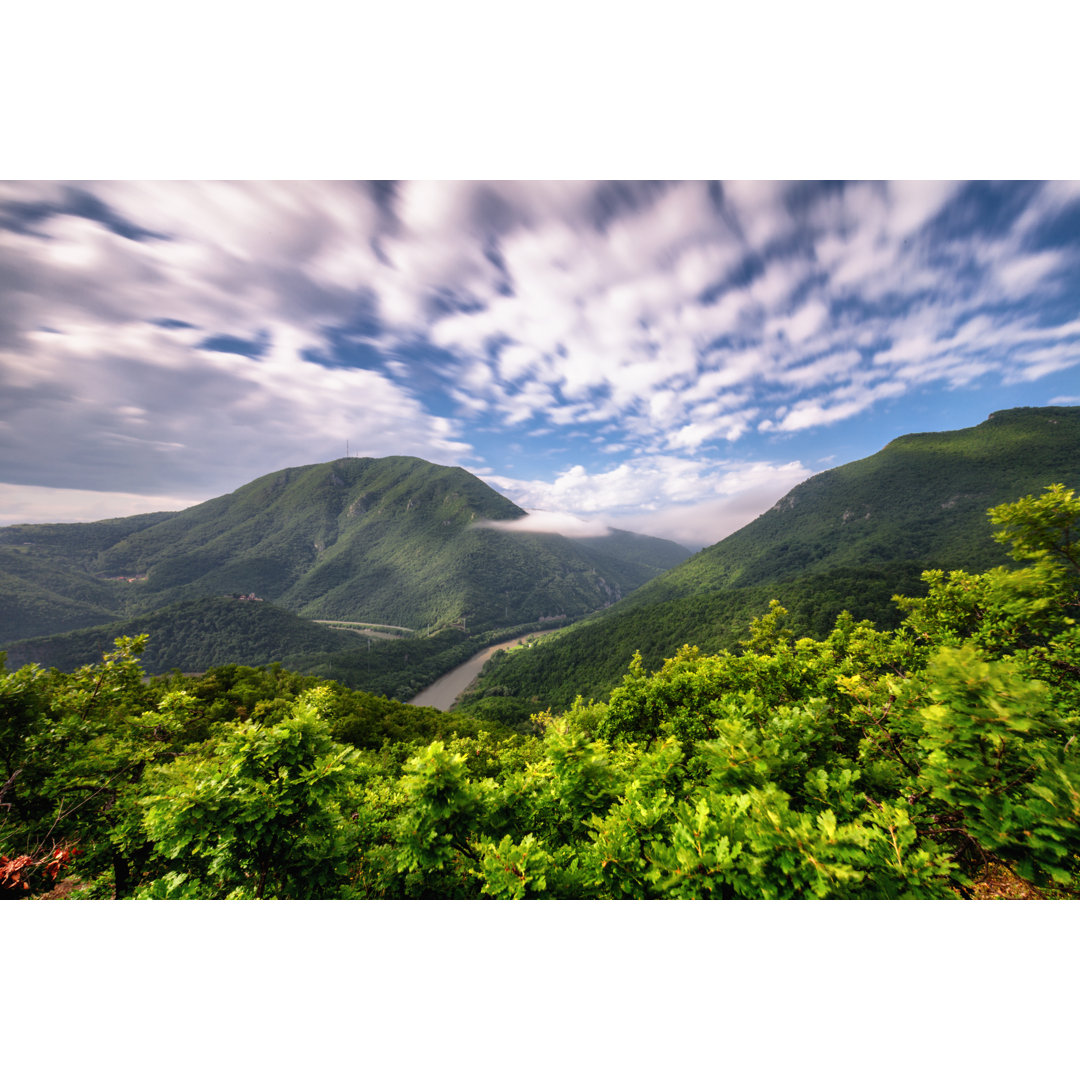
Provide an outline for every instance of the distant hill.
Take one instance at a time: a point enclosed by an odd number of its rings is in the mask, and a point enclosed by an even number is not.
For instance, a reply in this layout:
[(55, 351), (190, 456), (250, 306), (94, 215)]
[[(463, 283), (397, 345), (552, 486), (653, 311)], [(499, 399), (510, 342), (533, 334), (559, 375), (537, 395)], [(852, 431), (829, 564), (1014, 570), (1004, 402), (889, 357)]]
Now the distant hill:
[(100, 553), (128, 536), (174, 516), (170, 511), (88, 523), (46, 525), (16, 525), (0, 529), (0, 641), (42, 634), (51, 634), (98, 624), (115, 618), (127, 609), (130, 592), (122, 581), (109, 580), (93, 570)]
[(114, 583), (102, 580), (61, 560), (44, 556), (26, 547), (0, 547), (0, 638), (10, 639), (71, 630), (114, 620), (124, 606), (124, 598), (119, 587)]
[[(232, 493), (182, 511), (79, 525), (24, 525), (0, 529), (0, 583), (7, 601), (0, 612), (0, 645), (117, 623), (133, 634), (182, 613), (185, 626), (194, 626), (211, 607), (178, 608), (174, 605), (250, 593), (296, 617), (393, 623), (425, 634), (455, 628), (471, 635), (527, 623), (568, 621), (617, 601), (690, 554), (673, 542), (622, 532), (587, 540), (482, 527), (484, 522), (518, 519), (526, 512), (463, 469), (438, 466), (412, 457), (356, 458), (284, 470), (259, 478)], [(209, 659), (205, 663), (258, 663), (282, 657), (274, 638), (253, 624), (236, 627), (237, 641), (263, 640), (269, 651)], [(292, 654), (333, 652), (332, 632), (314, 626), (318, 633), (288, 650)], [(48, 654), (74, 656), (75, 641), (89, 648), (93, 634), (43, 647)], [(205, 657), (212, 654), (178, 645), (173, 631), (170, 657)], [(277, 627), (288, 640), (302, 636), (296, 624)], [(272, 617), (247, 613), (245, 621)]]
[(546, 640), (540, 647), (491, 661), (478, 692), (529, 699), (533, 705), (567, 706), (577, 693), (602, 697), (621, 680), (632, 653), (639, 648), (647, 665), (656, 666), (686, 642), (711, 650), (731, 646), (746, 634), (749, 618), (764, 612), (773, 596), (789, 607), (796, 631), (823, 633), (842, 609), (886, 625), (895, 617), (891, 594), (918, 591), (922, 568), (958, 568), (979, 571), (1008, 561), (1005, 549), (993, 542), (986, 509), (1040, 491), (1053, 482), (1080, 487), (1080, 407), (1006, 409), (971, 429), (901, 436), (872, 456), (811, 477), (793, 489), (754, 522), (650, 581), (622, 602)]
[(143, 615), (86, 629), (5, 644), (9, 668), (32, 662), (69, 671), (108, 652), (117, 636), (151, 635), (141, 659), (144, 669), (151, 675), (171, 671), (200, 672), (222, 664), (262, 664), (291, 654), (354, 648), (357, 635), (345, 631), (328, 629), (269, 604), (226, 597), (215, 597), (177, 603)]

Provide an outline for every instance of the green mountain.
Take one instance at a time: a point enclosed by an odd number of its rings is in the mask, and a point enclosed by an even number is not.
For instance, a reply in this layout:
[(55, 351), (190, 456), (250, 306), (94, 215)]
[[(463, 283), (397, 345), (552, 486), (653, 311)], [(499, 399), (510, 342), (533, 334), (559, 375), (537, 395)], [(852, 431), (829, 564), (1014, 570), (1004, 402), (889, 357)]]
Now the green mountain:
[(1036, 491), (1053, 482), (1073, 484), (1080, 480), (1080, 407), (1046, 407), (999, 411), (975, 427), (948, 432), (900, 436), (871, 457), (820, 473), (801, 483), (751, 524), (696, 555), (641, 593), (636, 602), (647, 603), (708, 589), (774, 582), (810, 571), (910, 559), (928, 566), (946, 566), (978, 570), (1001, 562), (1000, 550), (986, 525), (986, 508)]
[(492, 659), (475, 696), (510, 698), (529, 705), (566, 707), (578, 693), (601, 698), (619, 682), (635, 649), (654, 667), (686, 642), (711, 651), (736, 645), (752, 617), (763, 614), (774, 597), (790, 610), (792, 628), (801, 633), (825, 634), (841, 609), (890, 627), (899, 618), (889, 600), (894, 593), (919, 593), (922, 568), (982, 570), (1007, 561), (1004, 549), (994, 543), (986, 515), (988, 507), (1039, 492), (1053, 482), (1080, 487), (1080, 407), (1051, 407), (1002, 410), (974, 428), (903, 436), (870, 457), (812, 476), (749, 525), (652, 580), (620, 603), (557, 634), (533, 649)]
[[(8, 600), (0, 614), (0, 644), (53, 634), (123, 621), (126, 633), (143, 632), (152, 612), (190, 614), (211, 609), (174, 606), (221, 596), (254, 595), (302, 618), (384, 623), (429, 633), (454, 627), (473, 635), (505, 627), (572, 619), (615, 602), (689, 553), (677, 544), (624, 532), (585, 541), (541, 533), (508, 532), (483, 525), (522, 517), (526, 513), (464, 469), (441, 467), (409, 456), (347, 460), (276, 471), (229, 494), (180, 512), (80, 525), (25, 525), (0, 529), (0, 581)], [(230, 661), (255, 663), (282, 657), (280, 650), (227, 657), (194, 644), (169, 648), (181, 667)], [(279, 626), (274, 640), (296, 642), (288, 654), (333, 652), (344, 635), (322, 630), (304, 640), (295, 625)], [(43, 647), (48, 655), (71, 655), (72, 642), (90, 642), (86, 635)], [(257, 628), (255, 637), (268, 643), (274, 637)], [(237, 627), (237, 640), (249, 640), (248, 630)], [(270, 619), (270, 615), (247, 613), (243, 619)]]

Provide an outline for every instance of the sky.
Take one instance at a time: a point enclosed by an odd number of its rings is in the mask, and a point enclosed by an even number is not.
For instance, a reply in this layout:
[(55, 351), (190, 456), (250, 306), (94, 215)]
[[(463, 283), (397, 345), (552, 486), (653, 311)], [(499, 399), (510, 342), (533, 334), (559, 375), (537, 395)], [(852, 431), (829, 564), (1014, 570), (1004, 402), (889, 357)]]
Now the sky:
[(744, 525), (813, 473), (869, 455), (902, 433), (970, 427), (1000, 408), (1080, 403), (1080, 184), (1067, 182), (138, 181), (64, 182), (19, 180), (0, 184), (0, 522), (91, 520), (194, 505), (277, 469), (352, 456), (410, 455), (465, 468), (536, 515), (535, 526), (578, 533), (625, 527), (700, 548)]

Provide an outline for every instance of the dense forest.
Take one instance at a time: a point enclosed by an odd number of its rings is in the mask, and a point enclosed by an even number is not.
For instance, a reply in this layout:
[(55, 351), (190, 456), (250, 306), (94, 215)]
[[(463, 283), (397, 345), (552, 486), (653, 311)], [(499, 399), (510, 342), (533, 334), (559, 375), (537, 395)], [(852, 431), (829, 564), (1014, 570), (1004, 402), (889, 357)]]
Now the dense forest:
[(122, 636), (102, 661), (69, 674), (31, 664), (3, 673), (0, 683), (0, 891), (10, 897), (50, 895), (158, 898), (955, 898), (971, 896), (991, 875), (1001, 875), (1028, 896), (1075, 897), (1080, 886), (1080, 500), (1061, 484), (991, 509), (995, 537), (1011, 554), (1011, 567), (923, 572), (920, 595), (896, 596), (894, 626), (879, 626), (843, 611), (823, 633), (796, 635), (785, 607), (762, 596), (741, 640), (712, 652), (682, 647), (654, 670), (637, 655), (607, 701), (577, 700), (509, 728), (493, 719), (420, 710), (283, 668), (218, 667), (200, 676), (145, 677), (138, 657), (146, 641)]

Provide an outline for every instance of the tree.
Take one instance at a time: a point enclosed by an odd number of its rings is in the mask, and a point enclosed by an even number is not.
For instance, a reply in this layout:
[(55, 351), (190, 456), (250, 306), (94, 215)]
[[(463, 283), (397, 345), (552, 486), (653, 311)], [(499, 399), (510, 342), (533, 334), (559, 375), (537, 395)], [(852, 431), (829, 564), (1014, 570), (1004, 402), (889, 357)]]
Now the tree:
[[(70, 675), (27, 667), (3, 679), (7, 692), (19, 687), (20, 708), (4, 709), (5, 743), (10, 746), (13, 729), (22, 730), (22, 762), (9, 801), (21, 822), (5, 846), (38, 855), (64, 841), (70, 849), (76, 842), (82, 853), (77, 866), (92, 876), (107, 870), (112, 874), (118, 896), (126, 896), (134, 881), (131, 861), (141, 862), (145, 840), (132, 825), (130, 797), (138, 789), (146, 765), (173, 753), (185, 740), (195, 702), (181, 690), (166, 694), (145, 684), (138, 658), (146, 643), (146, 636), (118, 638), (99, 664), (85, 666)], [(38, 703), (27, 713), (31, 700)]]
[(340, 805), (357, 771), (357, 751), (332, 742), (328, 725), (319, 715), (319, 704), (328, 691), (318, 687), (304, 695), (287, 720), (268, 726), (247, 722), (233, 725), (195, 751), (157, 768), (149, 779), (151, 793), (141, 800), (144, 827), (159, 856), (175, 869), (139, 891), (146, 897), (323, 898), (337, 895), (348, 879), (346, 857), (350, 852), (350, 827)]
[(1027, 496), (1011, 504), (1005, 504), (989, 509), (988, 514), (993, 523), (1003, 527), (993, 535), (998, 542), (1011, 544), (1011, 554), (1015, 560), (1049, 560), (1075, 575), (1080, 575), (1080, 503), (1074, 491), (1059, 483), (1048, 487), (1041, 497)]

